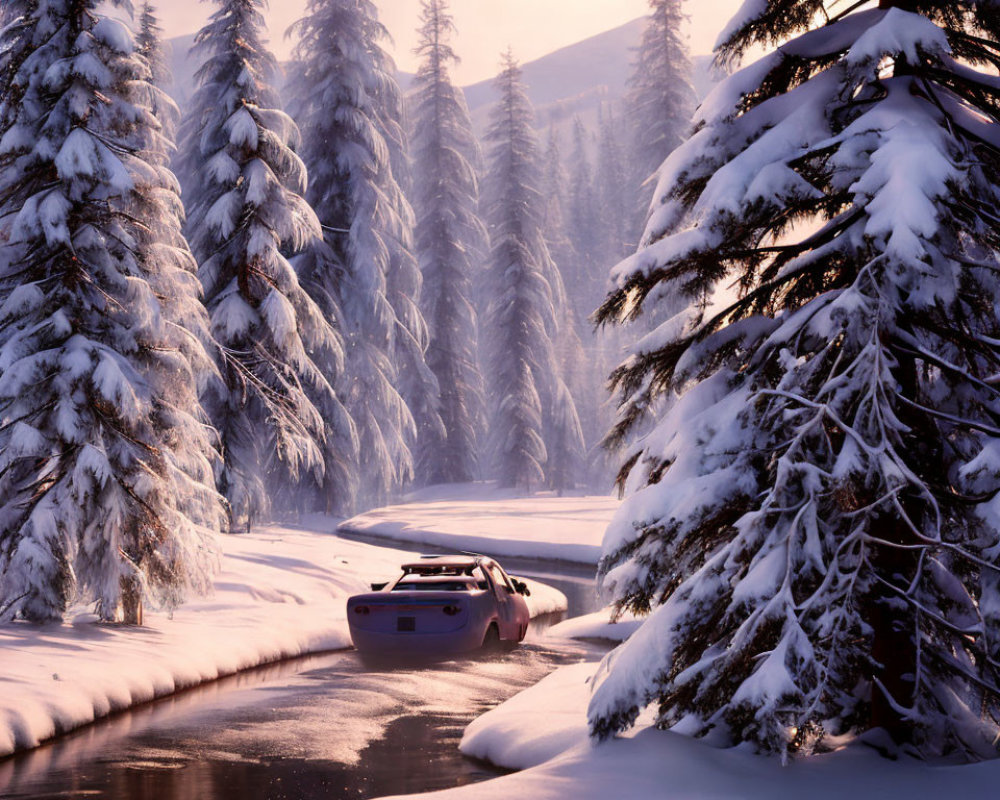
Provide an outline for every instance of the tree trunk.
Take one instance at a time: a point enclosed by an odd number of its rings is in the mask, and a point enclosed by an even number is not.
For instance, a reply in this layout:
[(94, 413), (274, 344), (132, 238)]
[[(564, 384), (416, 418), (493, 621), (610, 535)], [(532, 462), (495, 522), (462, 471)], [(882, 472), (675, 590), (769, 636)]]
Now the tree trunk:
[[(914, 632), (913, 611), (898, 594), (885, 587), (880, 587), (875, 590), (866, 620), (872, 628), (872, 657), (875, 662), (872, 675), (883, 685), (885, 692), (872, 682), (870, 727), (884, 729), (898, 745), (913, 741), (912, 722), (904, 717), (893, 705), (885, 693), (886, 691), (897, 706), (908, 707), (913, 705), (917, 654)], [(871, 561), (874, 571), (883, 579), (904, 587), (916, 568), (916, 551), (883, 546)], [(887, 520), (883, 521), (888, 530), (874, 531), (875, 535), (897, 544), (912, 543), (912, 534), (899, 519)]]
[[(871, 534), (887, 543), (877, 544), (870, 564), (876, 576), (902, 590), (898, 593), (885, 585), (874, 586), (865, 618), (872, 629), (872, 657), (875, 663), (872, 674), (884, 687), (885, 692), (873, 683), (871, 701), (871, 728), (882, 727), (898, 745), (913, 741), (913, 723), (894, 708), (889, 696), (899, 708), (913, 707), (918, 656), (915, 611), (901, 594), (910, 584), (918, 569), (920, 550), (915, 548), (921, 543), (898, 513), (889, 508), (886, 515), (876, 521)], [(908, 463), (918, 475), (931, 474), (940, 466), (940, 454), (921, 433), (933, 428), (919, 411), (900, 403), (895, 409), (899, 419), (911, 429), (903, 438), (903, 445), (909, 454)], [(891, 347), (891, 343), (883, 337), (883, 345), (896, 357), (897, 367), (892, 371), (899, 384), (899, 394), (916, 402), (920, 401), (917, 365), (911, 356)], [(917, 526), (923, 514), (916, 500), (903, 494), (899, 499), (906, 514)]]
[(136, 576), (122, 576), (121, 581), (122, 624), (128, 625), (141, 626), (143, 622), (143, 612), (141, 586)]

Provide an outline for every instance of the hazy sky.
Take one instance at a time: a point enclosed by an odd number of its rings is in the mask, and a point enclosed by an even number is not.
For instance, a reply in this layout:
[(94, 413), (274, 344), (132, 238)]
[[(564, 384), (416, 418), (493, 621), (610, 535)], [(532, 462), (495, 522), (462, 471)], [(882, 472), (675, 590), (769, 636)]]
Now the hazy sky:
[[(492, 76), (496, 71), (501, 52), (510, 44), (519, 60), (528, 61), (559, 48), (620, 25), (648, 12), (648, 0), (450, 0), (458, 34), (453, 45), (463, 61), (455, 75), (458, 83), (467, 84)], [(412, 50), (416, 43), (416, 29), (419, 13), (420, 0), (376, 0), (382, 19), (394, 39), (393, 54), (402, 69), (412, 71), (414, 64)], [(709, 53), (718, 31), (740, 5), (740, 0), (688, 0), (686, 7), (691, 19), (689, 30), (692, 53)], [(195, 32), (211, 12), (214, 3), (198, 0), (155, 0), (167, 35), (174, 36)], [(287, 56), (292, 43), (283, 35), (288, 26), (301, 15), (307, 0), (271, 0), (268, 15), (272, 48), (282, 57)]]

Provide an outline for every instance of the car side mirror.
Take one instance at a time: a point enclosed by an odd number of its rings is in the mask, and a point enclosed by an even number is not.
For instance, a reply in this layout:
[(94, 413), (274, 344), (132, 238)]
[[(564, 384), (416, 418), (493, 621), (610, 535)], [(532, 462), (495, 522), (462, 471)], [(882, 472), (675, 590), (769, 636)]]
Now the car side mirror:
[(526, 583), (522, 581), (516, 579), (512, 579), (515, 588), (518, 594), (525, 596), (530, 596), (531, 593)]
[(381, 591), (386, 587), (388, 582), (383, 582), (379, 583), (370, 583), (372, 591)]

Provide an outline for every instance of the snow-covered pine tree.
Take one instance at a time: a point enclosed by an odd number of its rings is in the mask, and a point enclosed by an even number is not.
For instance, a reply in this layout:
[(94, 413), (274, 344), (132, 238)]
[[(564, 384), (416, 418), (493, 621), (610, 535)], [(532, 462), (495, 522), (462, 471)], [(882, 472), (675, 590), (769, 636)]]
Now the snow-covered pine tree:
[(0, 35), (0, 416), (0, 606), (6, 615), (41, 621), (58, 619), (70, 600), (96, 601), (101, 618), (137, 620), (142, 597), (171, 606), (188, 590), (204, 588), (215, 562), (211, 534), (224, 519), (223, 504), (214, 487), (212, 440), (196, 395), (196, 375), (213, 369), (203, 345), (207, 323), (189, 250), (160, 238), (161, 223), (174, 224), (163, 198), (173, 193), (174, 177), (157, 162), (157, 124), (145, 105), (150, 74), (126, 26), (98, 11), (98, 0), (9, 0), (10, 23)]
[[(571, 488), (581, 480), (592, 484), (594, 475), (590, 474), (587, 441), (597, 442), (607, 427), (599, 424), (599, 396), (604, 394), (603, 384), (607, 369), (598, 375), (588, 346), (593, 341), (593, 328), (589, 321), (582, 321), (593, 309), (574, 309), (571, 300), (571, 293), (563, 290), (563, 298), (555, 306), (559, 330), (555, 345), (555, 357), (563, 383), (557, 390), (567, 392), (573, 403), (576, 419), (571, 415), (561, 420), (556, 413), (553, 419), (557, 427), (555, 452), (550, 452), (550, 464), (547, 470), (549, 486), (558, 489)], [(552, 126), (549, 131), (543, 162), (541, 189), (544, 209), (542, 226), (546, 243), (562, 284), (562, 274), (575, 263), (576, 254), (566, 232), (565, 214), (567, 177), (561, 153), (558, 131)], [(581, 340), (581, 329), (586, 338)]]
[[(584, 477), (585, 445), (583, 432), (574, 397), (567, 380), (561, 374), (554, 379), (551, 397), (547, 399), (547, 414), (543, 421), (547, 456), (545, 471), (546, 485), (562, 496), (563, 491), (575, 489)], [(567, 326), (571, 337), (563, 352), (584, 355), (572, 327)], [(565, 362), (558, 364), (561, 373), (565, 371)]]
[[(565, 295), (557, 269), (549, 254), (542, 225), (544, 206), (540, 190), (538, 145), (532, 128), (533, 112), (522, 83), (520, 67), (508, 52), (496, 84), (501, 99), (492, 110), (487, 140), (490, 144), (484, 192), (485, 215), (490, 235), (490, 253), (487, 261), (489, 297), (485, 323), (487, 369), (492, 388), (491, 447), (495, 473), (502, 486), (529, 489), (547, 479), (546, 463), (553, 465), (552, 481), (560, 488), (570, 472), (564, 462), (579, 427), (572, 396), (567, 392), (554, 356), (554, 340), (558, 334), (557, 305), (565, 308)], [(550, 461), (549, 448), (564, 451)]]
[(300, 132), (283, 111), (270, 84), (278, 65), (263, 40), (263, 0), (218, 0), (216, 10), (197, 36), (192, 54), (204, 62), (197, 76), (199, 84), (184, 122), (181, 155), (189, 220), (187, 232), (199, 264), (213, 334), (218, 344), (222, 381), (209, 386), (204, 402), (219, 433), (224, 465), (219, 484), (231, 506), (231, 527), (247, 527), (271, 513), (274, 497), (287, 502), (304, 475), (322, 488), (333, 509), (350, 507), (357, 454), (353, 426), (331, 384), (342, 371), (343, 345), (338, 333), (302, 287), (287, 257), (323, 235), (317, 218), (302, 196), (306, 189), (306, 170), (296, 153)]
[[(596, 289), (602, 295), (606, 288), (604, 284), (608, 268), (635, 250), (634, 242), (629, 247), (629, 239), (634, 225), (630, 211), (633, 200), (626, 184), (625, 162), (622, 148), (619, 140), (621, 125), (611, 106), (602, 106), (599, 124), (599, 137), (594, 179), (600, 247), (599, 262), (604, 265), (604, 270), (599, 269), (599, 282)], [(588, 318), (600, 303), (600, 295), (592, 308), (588, 310)]]
[(622, 441), (665, 395), (680, 397), (651, 433), (630, 443), (619, 480), (629, 496), (607, 532), (600, 570), (602, 585), (620, 610), (653, 611), (640, 630), (608, 658), (589, 707), (592, 732), (602, 738), (631, 725), (644, 705), (658, 703), (660, 724), (700, 735), (712, 729), (782, 755), (875, 726), (927, 755), (951, 751), (992, 755), (1000, 709), (1000, 396), (1000, 327), (996, 298), (1000, 297), (1000, 81), (996, 75), (1000, 12), (992, 2), (884, 2), (876, 9), (801, 0), (748, 3), (720, 40), (719, 58), (727, 62), (755, 44), (787, 43), (729, 78), (701, 107), (695, 133), (661, 169), (658, 203), (646, 232), (647, 247), (615, 268), (615, 288), (600, 312), (604, 322), (630, 319), (680, 294), (691, 305), (639, 342), (614, 377), (624, 399), (613, 439)]
[(155, 7), (151, 0), (144, 0), (140, 7), (138, 29), (135, 35), (135, 44), (137, 53), (146, 59), (150, 72), (150, 81), (156, 85), (163, 87), (172, 79), (163, 49), (162, 42), (163, 30), (159, 22)]
[[(436, 375), (425, 360), (430, 338), (428, 326), (421, 309), (422, 277), (414, 240), (416, 218), (408, 198), (414, 189), (410, 160), (410, 149), (406, 133), (403, 96), (395, 76), (397, 71), (392, 59), (382, 49), (383, 32), (376, 24), (367, 27), (371, 38), (365, 45), (370, 53), (382, 52), (376, 61), (384, 59), (382, 70), (386, 80), (381, 80), (375, 96), (379, 131), (388, 147), (390, 180), (384, 181), (382, 189), (397, 218), (395, 227), (385, 229), (389, 258), (386, 279), (388, 300), (396, 315), (396, 323), (392, 353), (398, 376), (398, 388), (413, 417), (417, 435), (410, 444), (415, 468), (426, 467), (430, 461), (419, 453), (423, 443), (442, 440), (447, 434), (441, 413), (441, 392)], [(428, 477), (414, 473), (414, 477), (426, 484)], [(371, 20), (377, 24), (377, 15)]]
[(345, 404), (357, 427), (361, 452), (360, 471), (361, 503), (381, 503), (413, 477), (413, 460), (410, 445), (416, 437), (416, 425), (407, 400), (416, 400), (422, 425), (435, 423), (437, 395), (422, 390), (435, 381), (422, 356), (427, 331), (415, 302), (419, 287), (419, 272), (408, 255), (411, 214), (390, 167), (393, 147), (387, 140), (388, 111), (398, 93), (392, 61), (379, 44), (386, 34), (371, 0), (310, 0), (306, 15), (293, 29), (300, 36), (291, 83), (293, 96), (290, 107), (303, 132), (303, 157), (311, 177), (307, 198), (324, 226), (325, 244), (311, 248), (295, 263), (306, 289), (341, 323), (346, 345), (346, 369), (342, 387)]
[[(561, 283), (574, 287), (565, 291), (565, 301), (556, 304), (559, 332), (556, 343), (556, 359), (567, 391), (573, 399), (580, 426), (579, 438), (574, 434), (567, 439), (572, 445), (562, 461), (574, 465), (563, 475), (575, 475), (575, 480), (556, 479), (557, 488), (567, 488), (577, 480), (605, 488), (610, 481), (607, 466), (607, 456), (599, 444), (608, 426), (604, 407), (607, 397), (604, 380), (613, 363), (604, 354), (607, 336), (604, 332), (596, 332), (590, 319), (604, 282), (597, 283), (598, 291), (588, 293), (576, 250), (567, 233), (566, 209), (569, 204), (567, 190), (569, 180), (561, 155), (558, 132), (551, 127), (544, 156), (542, 190), (544, 207), (543, 229), (550, 254), (558, 269)], [(581, 188), (590, 181), (580, 181), (578, 174), (576, 185)], [(582, 125), (577, 132), (583, 136)], [(557, 474), (564, 471), (554, 468)]]
[(574, 257), (573, 246), (568, 237), (566, 220), (568, 200), (567, 189), (569, 181), (562, 154), (560, 136), (555, 126), (550, 126), (543, 161), (543, 176), (541, 188), (544, 206), (543, 223), (547, 246), (554, 261), (564, 270), (571, 264)]
[[(545, 474), (547, 486), (562, 494), (563, 490), (574, 489), (584, 476), (585, 442), (576, 399), (583, 394), (593, 397), (601, 381), (597, 385), (587, 380), (593, 373), (589, 370), (576, 368), (588, 361), (588, 356), (577, 330), (577, 315), (570, 302), (560, 268), (548, 251), (546, 230), (542, 228), (540, 263), (544, 268), (543, 276), (551, 289), (554, 327), (551, 337), (553, 346), (554, 372), (543, 396), (543, 434), (547, 455)], [(545, 218), (543, 199), (541, 221)]]
[[(142, 143), (136, 142), (135, 146), (142, 150), (143, 160), (158, 169), (163, 184), (154, 191), (136, 195), (136, 219), (157, 219), (157, 226), (148, 232), (151, 246), (173, 250), (171, 257), (183, 263), (191, 270), (196, 270), (196, 265), (183, 232), (184, 209), (180, 194), (180, 186), (171, 168), (176, 151), (176, 134), (181, 115), (177, 105), (164, 89), (172, 80), (162, 46), (162, 32), (152, 5), (147, 1), (142, 7), (135, 39), (135, 53), (145, 61), (146, 73), (137, 87), (140, 96), (136, 99), (152, 116), (140, 130), (146, 137)], [(215, 344), (208, 327), (198, 320), (192, 320), (190, 328), (203, 336), (203, 344), (210, 353), (215, 353)], [(199, 370), (196, 374), (200, 397), (208, 383), (217, 378), (216, 370)], [(161, 298), (161, 303), (173, 303), (173, 298), (169, 294)], [(177, 308), (181, 309), (186, 301), (182, 299)], [(204, 313), (199, 306), (198, 315)]]
[(580, 335), (584, 336), (590, 325), (588, 317), (600, 303), (605, 291), (608, 265), (602, 262), (601, 232), (602, 228), (592, 165), (590, 136), (581, 119), (577, 116), (573, 122), (573, 144), (570, 159), (569, 182), (566, 213), (568, 234), (576, 255), (572, 263), (560, 265), (570, 287), (570, 302), (576, 314)]
[(630, 214), (626, 251), (633, 251), (639, 243), (654, 194), (656, 171), (673, 150), (680, 145), (689, 131), (696, 102), (696, 95), (691, 82), (692, 69), (688, 51), (681, 32), (684, 16), (681, 0), (649, 0), (651, 10), (636, 54), (625, 102), (625, 120), (629, 136), (627, 160), (629, 176), (629, 191), (634, 193), (634, 210)]
[(415, 188), (413, 198), (417, 218), (416, 243), (423, 280), (421, 306), (431, 334), (426, 361), (438, 380), (443, 429), (424, 428), (417, 449), (417, 480), (426, 484), (468, 482), (478, 475), (478, 432), (483, 429), (484, 411), (483, 388), (477, 353), (477, 319), (472, 297), (472, 280), (486, 246), (486, 230), (477, 213), (479, 193), (476, 172), (481, 158), (463, 93), (452, 84), (448, 67), (457, 59), (448, 41), (454, 26), (445, 0), (423, 0), (418, 54), (423, 58), (413, 85), (411, 121)]
[(149, 83), (153, 89), (150, 94), (149, 106), (161, 127), (162, 138), (172, 146), (175, 142), (177, 127), (180, 121), (180, 112), (175, 102), (165, 93), (172, 81), (169, 64), (163, 49), (162, 38), (163, 33), (154, 6), (149, 0), (145, 0), (142, 5), (139, 17), (139, 29), (136, 35), (136, 52), (145, 59), (150, 73)]

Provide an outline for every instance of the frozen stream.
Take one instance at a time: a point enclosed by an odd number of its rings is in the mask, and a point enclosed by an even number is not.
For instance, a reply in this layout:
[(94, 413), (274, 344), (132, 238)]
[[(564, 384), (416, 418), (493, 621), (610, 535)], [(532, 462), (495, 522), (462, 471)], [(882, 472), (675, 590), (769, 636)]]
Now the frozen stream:
[[(461, 756), (456, 749), (465, 725), (483, 711), (533, 683), (559, 665), (600, 657), (600, 651), (589, 645), (547, 639), (540, 634), (549, 620), (539, 620), (523, 645), (511, 653), (423, 665), (370, 665), (352, 651), (306, 657), (242, 673), (110, 718), (30, 752), (0, 761), (0, 798), (112, 798), (116, 800), (264, 800), (322, 798), (362, 798), (443, 788), (492, 777), (497, 772)], [(560, 570), (521, 562), (512, 571), (557, 585), (570, 599), (570, 616), (596, 608), (589, 578), (574, 569)]]

